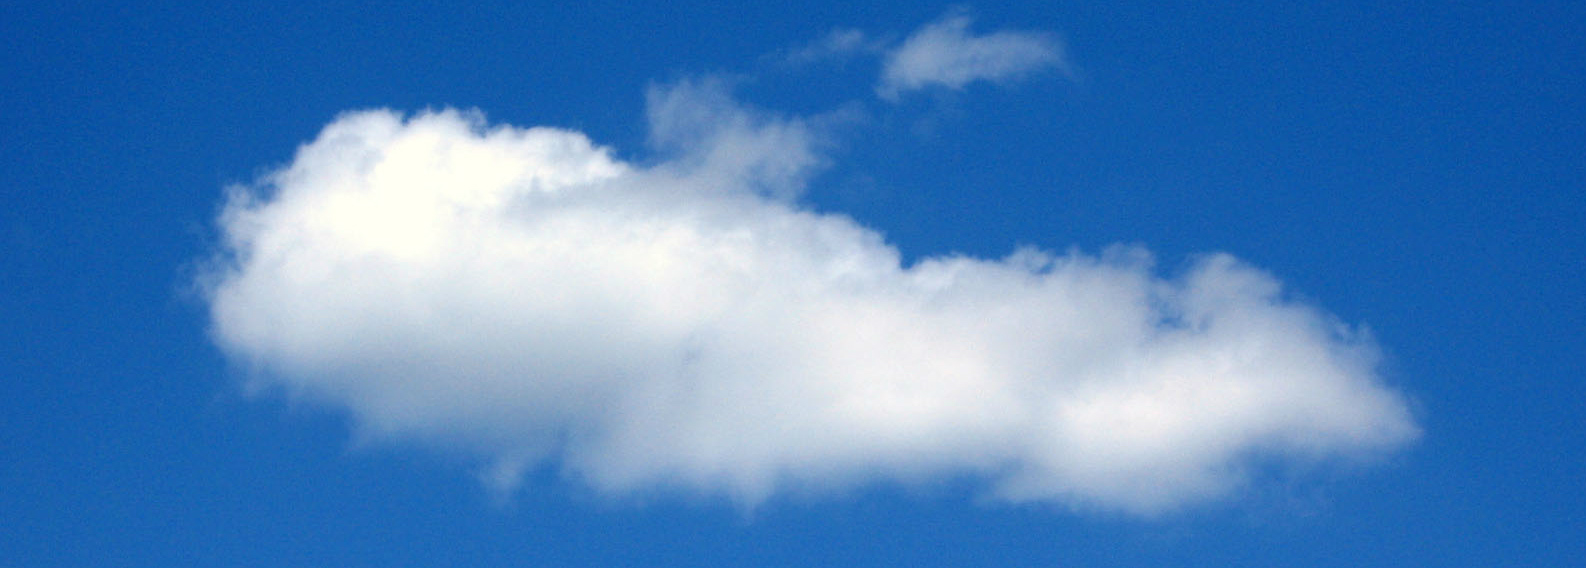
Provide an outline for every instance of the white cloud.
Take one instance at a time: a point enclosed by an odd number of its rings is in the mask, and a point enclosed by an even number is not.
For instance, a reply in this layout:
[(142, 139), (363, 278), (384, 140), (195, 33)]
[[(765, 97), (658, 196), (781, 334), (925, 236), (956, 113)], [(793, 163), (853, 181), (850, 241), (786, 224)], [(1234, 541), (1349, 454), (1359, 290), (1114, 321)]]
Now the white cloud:
[(936, 86), (957, 89), (976, 81), (1004, 82), (1016, 79), (1038, 70), (1064, 66), (1063, 50), (1058, 41), (1046, 34), (1036, 32), (1000, 31), (978, 36), (969, 34), (970, 19), (967, 15), (955, 13), (915, 31), (899, 46), (886, 54), (880, 83), (875, 91), (884, 99), (896, 100), (901, 93)]
[(1285, 299), (1273, 277), (1225, 255), (1208, 255), (1181, 276), (1157, 277), (1144, 250), (1118, 247), (1098, 256), (1022, 249), (1002, 259), (936, 256), (905, 267), (881, 235), (844, 216), (811, 212), (788, 199), (822, 161), (817, 130), (807, 121), (744, 109), (719, 83), (697, 82), (651, 90), (652, 142), (664, 158), (647, 166), (621, 162), (576, 131), (487, 125), (479, 114), (444, 110), (405, 118), (390, 111), (351, 112), (334, 121), (289, 164), (252, 187), (235, 189), (219, 221), (225, 246), (207, 289), (214, 339), (263, 386), (347, 410), (364, 437), (470, 451), (494, 464), (484, 478), (510, 489), (526, 467), (549, 462), (600, 491), (619, 494), (665, 486), (727, 496), (749, 506), (786, 490), (834, 490), (869, 483), (970, 475), (984, 480), (988, 494), (1013, 501), (1047, 501), (1149, 514), (1224, 496), (1244, 481), (1247, 460), (1353, 458), (1391, 450), (1418, 435), (1401, 397), (1380, 384), (1372, 343), (1314, 309)]
[(792, 50), (782, 58), (787, 64), (803, 65), (832, 60), (839, 60), (857, 54), (882, 52), (884, 45), (868, 37), (863, 31), (854, 29), (836, 29), (815, 41)]

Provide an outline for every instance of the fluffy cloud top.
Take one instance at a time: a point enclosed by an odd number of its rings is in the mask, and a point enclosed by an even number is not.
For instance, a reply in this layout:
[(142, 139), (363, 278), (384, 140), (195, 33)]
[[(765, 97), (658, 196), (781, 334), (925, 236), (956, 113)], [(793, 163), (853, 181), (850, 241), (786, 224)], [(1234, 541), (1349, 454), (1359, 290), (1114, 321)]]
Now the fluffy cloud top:
[(970, 18), (962, 14), (951, 14), (937, 22), (923, 27), (912, 34), (900, 45), (886, 54), (881, 80), (876, 93), (886, 100), (896, 100), (900, 93), (935, 86), (959, 89), (974, 81), (1008, 81), (1040, 69), (1064, 65), (1063, 50), (1057, 41), (1045, 34), (1030, 32), (1002, 31), (976, 36), (969, 33)]
[[(1403, 401), (1378, 380), (1372, 343), (1310, 307), (1286, 300), (1274, 278), (1225, 255), (1207, 255), (1182, 275), (1158, 277), (1145, 250), (1121, 247), (1097, 256), (1023, 249), (997, 260), (945, 255), (906, 265), (881, 235), (844, 216), (812, 212), (787, 199), (822, 160), (811, 124), (742, 108), (718, 84), (686, 83), (649, 96), (654, 143), (667, 158), (649, 166), (623, 163), (576, 131), (489, 125), (477, 114), (447, 110), (410, 116), (379, 110), (341, 115), (279, 171), (233, 193), (219, 220), (224, 249), (207, 285), (214, 339), (262, 385), (348, 411), (363, 436), (470, 452), (490, 460), (492, 481), (510, 489), (526, 468), (548, 462), (597, 489), (614, 495), (664, 486), (726, 496), (750, 506), (778, 493), (965, 475), (984, 480), (987, 495), (1015, 501), (1041, 500), (1149, 514), (1223, 496), (1245, 481), (1249, 460), (1350, 458), (1390, 450), (1418, 435)], [(908, 75), (901, 86), (1020, 67), (1004, 62), (954, 64), (965, 70)], [(905, 53), (929, 53), (935, 37), (963, 40), (961, 24), (951, 21), (911, 39)], [(1032, 49), (1020, 62), (1050, 56), (1020, 36), (992, 36), (969, 44)]]

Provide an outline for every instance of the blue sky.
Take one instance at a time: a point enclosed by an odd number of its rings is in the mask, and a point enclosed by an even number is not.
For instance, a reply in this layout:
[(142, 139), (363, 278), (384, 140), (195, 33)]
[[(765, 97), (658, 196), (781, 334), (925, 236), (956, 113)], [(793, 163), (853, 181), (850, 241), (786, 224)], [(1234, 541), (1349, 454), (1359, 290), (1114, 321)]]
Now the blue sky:
[[(0, 565), (991, 565), (1572, 565), (1586, 550), (1583, 405), (1586, 251), (1586, 13), (1576, 4), (1331, 3), (1325, 6), (1166, 8), (1109, 3), (710, 5), (178, 5), (52, 2), (7, 6), (0, 15), (5, 190), (0, 231)], [(395, 155), (390, 176), (355, 158)]]

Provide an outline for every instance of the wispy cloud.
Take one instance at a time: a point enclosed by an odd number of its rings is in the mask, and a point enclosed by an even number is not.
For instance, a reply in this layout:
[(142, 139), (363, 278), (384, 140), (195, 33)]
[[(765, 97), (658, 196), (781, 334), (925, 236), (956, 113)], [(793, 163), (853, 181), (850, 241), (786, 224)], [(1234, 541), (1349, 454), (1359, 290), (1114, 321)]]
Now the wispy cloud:
[(611, 495), (665, 486), (721, 495), (750, 506), (786, 490), (838, 490), (868, 483), (968, 475), (984, 479), (987, 494), (1012, 501), (1051, 501), (1149, 514), (1224, 496), (1244, 482), (1247, 459), (1350, 458), (1390, 450), (1418, 435), (1402, 398), (1379, 382), (1373, 343), (1313, 308), (1287, 299), (1273, 277), (1223, 254), (1207, 255), (1182, 274), (1159, 275), (1141, 248), (1115, 248), (1098, 256), (1020, 249), (999, 260), (944, 255), (905, 265), (882, 235), (845, 216), (809, 211), (790, 198), (826, 160), (819, 128), (806, 119), (773, 115), (739, 104), (722, 82), (696, 81), (652, 89), (648, 99), (655, 164), (626, 163), (576, 131), (489, 125), (479, 114), (449, 110), (408, 116), (382, 110), (349, 113), (332, 122), (287, 165), (248, 187), (236, 188), (218, 223), (225, 242), (207, 288), (214, 338), (239, 364), (256, 371), (256, 385), (347, 410), (364, 437), (465, 450), (488, 459), (490, 483), (510, 489), (525, 468), (546, 462)]
[(844, 58), (859, 54), (878, 54), (885, 50), (884, 44), (878, 40), (870, 38), (861, 30), (845, 28), (834, 30), (817, 40), (787, 52), (783, 58), (788, 64), (803, 65)]
[(972, 19), (967, 15), (955, 12), (914, 32), (900, 45), (886, 53), (880, 82), (876, 88), (877, 95), (887, 100), (896, 100), (901, 93), (932, 87), (958, 89), (977, 81), (1004, 82), (1020, 78), (1038, 70), (1061, 67), (1065, 64), (1062, 45), (1047, 33), (1020, 31), (1000, 31), (974, 36), (969, 29)]

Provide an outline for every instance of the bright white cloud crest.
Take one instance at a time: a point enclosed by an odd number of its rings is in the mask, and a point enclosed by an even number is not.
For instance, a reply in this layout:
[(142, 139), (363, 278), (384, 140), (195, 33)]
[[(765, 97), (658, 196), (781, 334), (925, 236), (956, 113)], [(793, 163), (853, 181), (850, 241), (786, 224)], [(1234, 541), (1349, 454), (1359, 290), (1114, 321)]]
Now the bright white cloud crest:
[(745, 110), (715, 83), (686, 83), (650, 95), (655, 143), (677, 155), (647, 167), (623, 162), (575, 131), (487, 125), (479, 115), (446, 110), (408, 117), (382, 110), (344, 114), (257, 187), (236, 189), (220, 220), (225, 250), (208, 287), (214, 337), (263, 384), (348, 410), (364, 436), (463, 449), (491, 459), (493, 482), (510, 489), (527, 466), (551, 462), (600, 491), (619, 494), (656, 487), (685, 487), (752, 505), (778, 493), (965, 475), (983, 478), (991, 496), (1152, 513), (1224, 495), (1243, 481), (1242, 465), (1251, 456), (1350, 457), (1392, 449), (1418, 433), (1401, 398), (1378, 383), (1371, 344), (1308, 307), (1285, 301), (1272, 277), (1223, 255), (1207, 256), (1181, 278), (1156, 277), (1145, 251), (1119, 247), (1098, 257), (1023, 249), (999, 260), (937, 256), (906, 266), (880, 235), (843, 216), (810, 212), (786, 198), (821, 161), (809, 123)]

